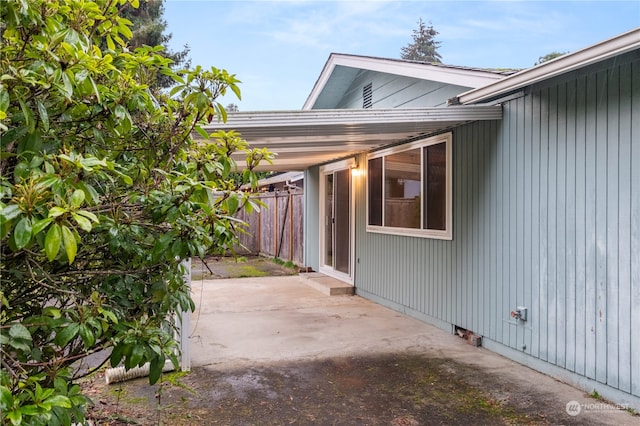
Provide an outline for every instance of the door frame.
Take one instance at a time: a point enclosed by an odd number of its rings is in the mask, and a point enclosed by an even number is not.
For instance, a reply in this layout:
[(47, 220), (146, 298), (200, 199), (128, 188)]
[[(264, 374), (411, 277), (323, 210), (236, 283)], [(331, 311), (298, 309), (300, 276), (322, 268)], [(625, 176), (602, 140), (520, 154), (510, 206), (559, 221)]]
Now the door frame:
[[(319, 267), (319, 272), (340, 280), (351, 285), (354, 285), (355, 257), (355, 213), (354, 178), (351, 172), (357, 165), (356, 158), (349, 158), (344, 160), (321, 166), (319, 172)], [(326, 206), (326, 175), (333, 173), (341, 170), (349, 170), (349, 182), (350, 186), (349, 197), (349, 274), (346, 274), (324, 264), (325, 250), (325, 236), (324, 213)]]

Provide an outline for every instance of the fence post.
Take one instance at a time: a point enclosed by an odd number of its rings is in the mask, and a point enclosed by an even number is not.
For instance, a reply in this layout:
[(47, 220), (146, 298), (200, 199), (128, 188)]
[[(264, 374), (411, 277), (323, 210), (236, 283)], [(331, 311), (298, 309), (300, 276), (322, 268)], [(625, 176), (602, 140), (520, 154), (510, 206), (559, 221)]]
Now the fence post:
[(294, 224), (293, 211), (293, 195), (290, 191), (288, 195), (289, 199), (288, 201), (289, 215), (289, 229), (290, 233), (289, 238), (289, 256), (288, 260), (293, 261), (293, 251), (294, 253), (293, 246), (294, 239), (293, 237), (294, 229), (293, 222)]
[(274, 241), (273, 252), (273, 257), (276, 257), (278, 252), (278, 233), (279, 225), (278, 227), (279, 220), (278, 193), (274, 191), (274, 216), (273, 237)]

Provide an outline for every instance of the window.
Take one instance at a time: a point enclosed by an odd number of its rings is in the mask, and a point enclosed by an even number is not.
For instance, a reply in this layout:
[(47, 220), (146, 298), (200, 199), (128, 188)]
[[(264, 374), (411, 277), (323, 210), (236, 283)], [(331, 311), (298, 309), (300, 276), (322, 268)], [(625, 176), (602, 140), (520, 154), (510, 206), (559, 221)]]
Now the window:
[(373, 153), (368, 155), (367, 202), (367, 231), (417, 236), (431, 238), (452, 239), (452, 201), (451, 132), (423, 140)]

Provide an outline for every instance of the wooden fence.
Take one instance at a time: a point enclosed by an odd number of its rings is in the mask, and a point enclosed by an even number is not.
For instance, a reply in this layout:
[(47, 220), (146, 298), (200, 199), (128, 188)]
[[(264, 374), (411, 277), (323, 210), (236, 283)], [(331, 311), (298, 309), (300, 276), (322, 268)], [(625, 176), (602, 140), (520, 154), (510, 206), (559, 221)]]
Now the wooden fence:
[(266, 256), (279, 258), (286, 261), (291, 261), (297, 265), (303, 265), (303, 232), (304, 210), (304, 197), (302, 192), (295, 193), (281, 192), (270, 192), (255, 195), (266, 205), (259, 210), (261, 211), (248, 214), (243, 211), (237, 217), (248, 224), (247, 233), (239, 235), (241, 246), (237, 251), (242, 254), (260, 254)]

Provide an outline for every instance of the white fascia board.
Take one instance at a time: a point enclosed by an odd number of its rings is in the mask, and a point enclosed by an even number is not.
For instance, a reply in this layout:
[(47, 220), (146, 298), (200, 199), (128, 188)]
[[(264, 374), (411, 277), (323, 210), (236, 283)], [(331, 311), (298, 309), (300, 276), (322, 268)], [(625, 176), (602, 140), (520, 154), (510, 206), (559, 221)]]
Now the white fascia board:
[(501, 80), (466, 92), (458, 96), (459, 103), (467, 105), (482, 102), (556, 76), (567, 73), (630, 51), (640, 48), (640, 27), (599, 43), (541, 64), (532, 68), (516, 73)]
[(369, 57), (358, 57), (346, 55), (336, 55), (336, 65), (340, 65), (355, 68), (359, 68), (379, 72), (445, 83), (455, 85), (470, 87), (479, 87), (498, 80), (505, 79), (504, 75), (494, 73), (487, 71), (458, 68), (403, 61)]
[(228, 114), (228, 119), (226, 123), (212, 123), (204, 127), (205, 131), (210, 132), (217, 130), (230, 130), (236, 127), (249, 128), (276, 127), (284, 128), (289, 127), (303, 127), (311, 125), (362, 124), (401, 123), (418, 122), (464, 120), (468, 121), (501, 119), (502, 112), (500, 107), (490, 106), (452, 106), (448, 107), (440, 107), (405, 109), (342, 109), (320, 110), (284, 111), (234, 112)]
[(310, 110), (315, 103), (322, 90), (326, 84), (332, 73), (335, 67), (334, 58), (337, 54), (332, 53), (326, 63), (312, 90), (304, 104), (302, 108), (304, 110)]
[(332, 53), (322, 71), (302, 109), (307, 110), (311, 109), (330, 78), (336, 66), (341, 66), (421, 79), (467, 87), (480, 87), (507, 78), (503, 75), (487, 71), (441, 66), (380, 58), (339, 54)]

